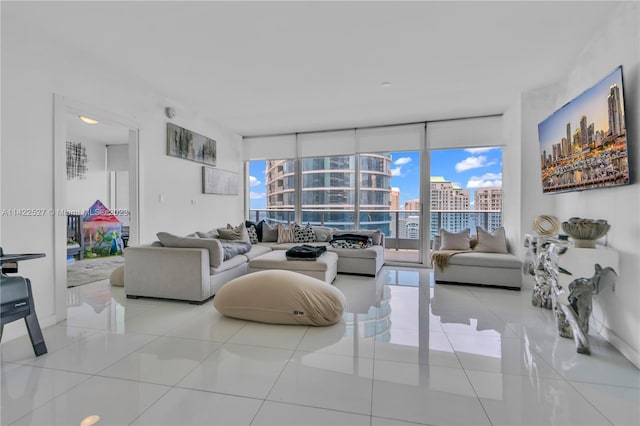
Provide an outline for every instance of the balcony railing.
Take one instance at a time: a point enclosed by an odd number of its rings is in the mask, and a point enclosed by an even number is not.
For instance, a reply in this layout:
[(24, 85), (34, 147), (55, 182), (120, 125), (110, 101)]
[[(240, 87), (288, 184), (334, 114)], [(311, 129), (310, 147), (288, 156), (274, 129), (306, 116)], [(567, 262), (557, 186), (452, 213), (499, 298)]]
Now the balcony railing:
[[(420, 250), (420, 214), (419, 210), (360, 210), (359, 229), (380, 229), (385, 235), (385, 245), (387, 250)], [(432, 211), (430, 213), (430, 241), (443, 228), (451, 232), (456, 232), (468, 228), (475, 234), (477, 225), (491, 232), (502, 226), (502, 211), (494, 211), (462, 210), (456, 211)], [(346, 230), (355, 229), (355, 212), (351, 210), (336, 209), (310, 210), (306, 209), (302, 211), (301, 223), (308, 223), (314, 226), (325, 226)], [(295, 210), (281, 210), (251, 209), (249, 220), (257, 222), (263, 220), (272, 225), (293, 223), (295, 219)], [(425, 247), (429, 248), (430, 242)]]

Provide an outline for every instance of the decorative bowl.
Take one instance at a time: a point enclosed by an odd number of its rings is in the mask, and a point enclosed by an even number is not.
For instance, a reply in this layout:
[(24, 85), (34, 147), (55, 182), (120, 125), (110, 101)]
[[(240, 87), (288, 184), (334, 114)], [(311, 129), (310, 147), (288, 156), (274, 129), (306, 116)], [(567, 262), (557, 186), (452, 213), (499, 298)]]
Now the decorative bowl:
[(574, 241), (575, 247), (582, 248), (595, 248), (596, 240), (604, 236), (609, 231), (610, 227), (606, 220), (583, 219), (583, 218), (574, 217), (562, 223), (562, 228)]

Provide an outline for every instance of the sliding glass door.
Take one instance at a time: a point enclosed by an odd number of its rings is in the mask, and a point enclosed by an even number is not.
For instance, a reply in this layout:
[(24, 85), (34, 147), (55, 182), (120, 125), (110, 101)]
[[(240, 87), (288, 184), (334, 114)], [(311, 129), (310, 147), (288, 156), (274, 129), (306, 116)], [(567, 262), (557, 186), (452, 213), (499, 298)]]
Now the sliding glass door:
[(457, 232), (469, 228), (471, 235), (475, 235), (478, 226), (491, 232), (502, 226), (502, 147), (483, 147), (482, 148), (452, 149), (443, 149), (431, 150), (430, 195), (430, 239), (439, 234), (440, 228), (451, 232)]

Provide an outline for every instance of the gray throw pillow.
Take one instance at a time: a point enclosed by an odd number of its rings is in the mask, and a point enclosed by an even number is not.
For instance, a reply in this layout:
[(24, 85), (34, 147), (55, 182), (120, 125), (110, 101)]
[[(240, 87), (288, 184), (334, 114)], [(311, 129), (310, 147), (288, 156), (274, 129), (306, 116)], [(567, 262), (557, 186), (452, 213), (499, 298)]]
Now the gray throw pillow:
[(313, 229), (315, 233), (315, 240), (319, 242), (327, 242), (331, 240), (333, 236), (334, 229), (332, 228), (320, 226), (315, 226), (317, 227), (313, 227)]
[(250, 243), (250, 238), (248, 232), (244, 223), (242, 223), (238, 226), (234, 227), (228, 223), (227, 228), (218, 228), (217, 232), (221, 239), (246, 241), (246, 242)]
[(277, 242), (278, 238), (278, 231), (277, 226), (272, 226), (265, 222), (264, 221), (262, 228), (262, 242)]
[(477, 243), (473, 249), (478, 252), (495, 253), (508, 253), (506, 241), (505, 231), (503, 227), (498, 228), (492, 233), (490, 233), (478, 226), (477, 229)]
[(164, 232), (160, 232), (156, 234), (158, 239), (165, 247), (188, 248), (206, 248), (209, 252), (209, 262), (211, 267), (219, 267), (223, 260), (224, 253), (220, 242), (218, 239), (183, 237)]
[(466, 229), (456, 233), (452, 233), (444, 229), (440, 229), (440, 235), (441, 241), (440, 250), (470, 250), (470, 230)]
[(214, 229), (211, 230), (206, 232), (196, 232), (196, 235), (201, 238), (219, 238), (219, 236), (216, 230)]

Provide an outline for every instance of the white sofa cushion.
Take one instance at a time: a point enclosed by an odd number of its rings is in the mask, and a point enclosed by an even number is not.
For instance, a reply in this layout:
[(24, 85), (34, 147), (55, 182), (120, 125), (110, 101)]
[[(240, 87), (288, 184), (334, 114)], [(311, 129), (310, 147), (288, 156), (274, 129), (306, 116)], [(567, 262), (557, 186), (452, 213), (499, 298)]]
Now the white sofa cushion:
[(473, 252), (468, 252), (466, 253), (459, 253), (449, 258), (448, 265), (454, 265), (475, 266), (484, 267), (520, 269), (522, 265), (522, 261), (516, 256), (512, 254)]

